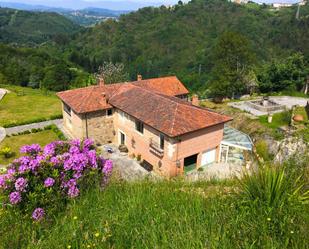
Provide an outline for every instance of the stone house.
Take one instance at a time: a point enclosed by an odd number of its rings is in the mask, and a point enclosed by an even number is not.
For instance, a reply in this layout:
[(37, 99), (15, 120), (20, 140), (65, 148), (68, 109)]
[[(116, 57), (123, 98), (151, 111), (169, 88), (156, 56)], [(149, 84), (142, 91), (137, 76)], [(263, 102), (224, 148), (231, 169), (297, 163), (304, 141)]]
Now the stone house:
[(57, 94), (63, 104), (63, 111), (64, 127), (73, 138), (93, 138), (97, 143), (104, 144), (113, 143), (117, 145), (126, 144), (130, 154), (141, 155), (144, 164), (161, 174), (169, 177), (181, 174), (185, 171), (218, 161), (220, 152), (220, 145), (223, 138), (224, 124), (232, 119), (231, 118), (198, 106), (198, 99), (194, 96), (191, 104), (188, 100), (189, 92), (181, 82), (175, 76), (143, 80), (140, 75), (137, 81), (105, 85), (101, 80), (99, 85), (61, 92)]

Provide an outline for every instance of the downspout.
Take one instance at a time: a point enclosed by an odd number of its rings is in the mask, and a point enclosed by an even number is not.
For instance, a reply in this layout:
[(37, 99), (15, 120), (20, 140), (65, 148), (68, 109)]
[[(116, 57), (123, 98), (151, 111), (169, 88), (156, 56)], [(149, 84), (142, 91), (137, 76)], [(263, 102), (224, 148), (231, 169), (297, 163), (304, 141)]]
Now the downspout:
[(88, 122), (87, 113), (85, 114), (86, 126), (86, 138), (88, 139), (89, 138), (88, 135)]

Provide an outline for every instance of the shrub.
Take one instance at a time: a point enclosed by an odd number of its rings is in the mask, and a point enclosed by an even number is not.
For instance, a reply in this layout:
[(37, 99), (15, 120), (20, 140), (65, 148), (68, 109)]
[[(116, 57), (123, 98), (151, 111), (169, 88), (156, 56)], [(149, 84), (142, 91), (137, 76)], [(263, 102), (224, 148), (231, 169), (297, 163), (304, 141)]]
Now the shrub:
[(14, 151), (13, 153), (10, 147), (5, 147), (0, 150), (0, 155), (2, 155), (6, 158), (9, 158), (13, 156), (14, 155)]
[(112, 162), (104, 159), (96, 154), (92, 141), (87, 139), (83, 141), (75, 140), (69, 142), (57, 141), (49, 144), (42, 148), (36, 144), (23, 146), (20, 152), (26, 154), (15, 161), (8, 167), (6, 174), (0, 175), (0, 193), (2, 194), (3, 208), (22, 213), (27, 217), (31, 215), (34, 220), (40, 220), (46, 215), (52, 216), (54, 212), (64, 208), (66, 203), (71, 199), (75, 198), (79, 195), (81, 190), (92, 187), (96, 184), (105, 184), (107, 181), (112, 169)]
[(292, 179), (286, 172), (285, 167), (276, 167), (264, 166), (257, 171), (250, 175), (246, 174), (240, 182), (242, 193), (244, 199), (251, 203), (254, 203), (261, 207), (262, 206), (267, 207), (269, 211), (274, 208), (281, 208), (287, 205), (297, 206), (300, 204), (308, 203), (309, 197), (309, 191), (305, 192), (304, 190), (304, 186), (301, 182), (301, 178)]
[(267, 143), (263, 140), (261, 140), (257, 142), (255, 146), (256, 146), (256, 150), (258, 155), (262, 157), (265, 161), (269, 161), (272, 160), (273, 156), (269, 152)]
[(138, 161), (141, 161), (141, 154), (138, 154), (136, 157), (137, 162)]

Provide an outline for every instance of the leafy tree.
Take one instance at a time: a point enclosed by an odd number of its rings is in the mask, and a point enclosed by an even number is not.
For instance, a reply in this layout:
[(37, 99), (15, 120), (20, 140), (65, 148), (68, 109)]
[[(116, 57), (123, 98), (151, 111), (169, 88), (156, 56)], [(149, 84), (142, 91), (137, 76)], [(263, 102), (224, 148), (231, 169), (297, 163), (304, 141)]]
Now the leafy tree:
[(254, 54), (251, 50), (249, 40), (244, 36), (240, 34), (233, 32), (226, 32), (220, 36), (216, 45), (214, 49), (214, 66), (212, 70), (212, 79), (210, 87), (211, 95), (221, 98), (228, 97), (234, 97), (235, 94), (241, 94), (248, 91), (248, 85), (252, 84), (252, 80), (254, 77), (253, 72), (251, 69), (253, 65), (254, 61)]
[(68, 89), (71, 75), (71, 73), (67, 66), (63, 63), (59, 63), (59, 64), (52, 66), (51, 66), (46, 69), (45, 76), (42, 83), (42, 87), (49, 90), (60, 91)]
[(305, 60), (303, 55), (300, 53), (296, 53), (283, 60), (274, 60), (270, 63), (265, 65), (262, 69), (258, 76), (259, 82), (260, 82), (259, 87), (262, 92), (277, 92), (285, 90), (301, 90), (306, 82), (306, 78), (309, 72), (309, 68)]

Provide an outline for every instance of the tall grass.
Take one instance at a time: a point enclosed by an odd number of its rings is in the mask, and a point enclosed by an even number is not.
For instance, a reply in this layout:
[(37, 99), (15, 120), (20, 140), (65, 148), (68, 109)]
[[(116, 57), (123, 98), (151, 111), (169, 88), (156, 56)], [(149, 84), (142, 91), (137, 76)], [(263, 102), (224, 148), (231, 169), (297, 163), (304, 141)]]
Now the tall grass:
[[(286, 178), (281, 173), (276, 176), (270, 176), (270, 171), (265, 177), (259, 176), (252, 176), (251, 182), (247, 179), (240, 185), (234, 182), (207, 182), (189, 183), (181, 181), (144, 182), (130, 183), (114, 181), (102, 192), (97, 189), (93, 189), (81, 195), (82, 197), (69, 205), (66, 211), (41, 224), (32, 223), (29, 217), (20, 217), (4, 210), (0, 217), (0, 248), (122, 248), (220, 248), (306, 248), (309, 243), (308, 233), (308, 206), (304, 202), (300, 208), (294, 208), (285, 201), (283, 205), (279, 204), (286, 193), (293, 193), (284, 187)], [(268, 207), (279, 207), (283, 208), (273, 208), (271, 213)]]

